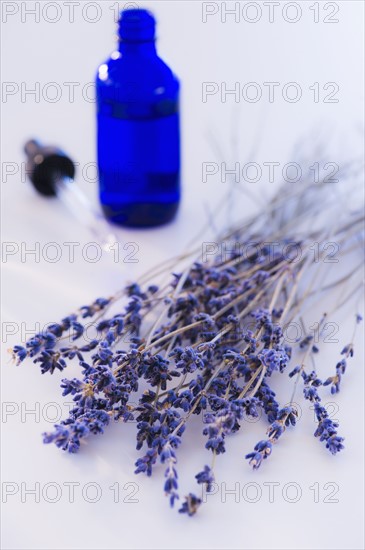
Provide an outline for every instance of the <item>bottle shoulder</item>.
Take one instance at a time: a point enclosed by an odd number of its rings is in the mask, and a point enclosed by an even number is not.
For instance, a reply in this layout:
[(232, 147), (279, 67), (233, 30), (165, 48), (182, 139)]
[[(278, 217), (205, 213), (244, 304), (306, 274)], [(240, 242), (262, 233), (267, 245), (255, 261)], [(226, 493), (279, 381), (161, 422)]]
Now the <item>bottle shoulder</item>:
[(145, 85), (149, 83), (154, 85), (169, 82), (179, 88), (179, 80), (168, 65), (157, 55), (147, 55), (143, 56), (135, 55), (124, 55), (118, 51), (112, 53), (110, 57), (99, 66), (97, 72), (96, 79), (98, 86), (122, 85), (133, 80), (136, 84), (141, 83)]

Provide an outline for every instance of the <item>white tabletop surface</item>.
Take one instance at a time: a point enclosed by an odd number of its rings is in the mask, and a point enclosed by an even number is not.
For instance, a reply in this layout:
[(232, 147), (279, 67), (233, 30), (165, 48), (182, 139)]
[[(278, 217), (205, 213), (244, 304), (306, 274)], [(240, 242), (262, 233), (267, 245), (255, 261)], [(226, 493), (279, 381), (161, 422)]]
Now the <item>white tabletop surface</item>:
[[(219, 173), (203, 182), (202, 163), (213, 162), (239, 163), (256, 162), (263, 170), (262, 179), (245, 187), (261, 202), (278, 187), (280, 178), (269, 184), (264, 163), (279, 162), (279, 170), (293, 158), (293, 147), (304, 137), (303, 149), (312, 164), (320, 160), (338, 163), (361, 156), (363, 115), (363, 2), (282, 2), (276, 6), (272, 23), (267, 2), (236, 2), (236, 14), (223, 16), (235, 3), (180, 1), (144, 2), (158, 17), (159, 52), (182, 80), (183, 201), (177, 219), (169, 226), (148, 231), (117, 230), (120, 241), (138, 243), (138, 263), (118, 265), (105, 259), (91, 264), (80, 252), (91, 237), (58, 202), (39, 198), (24, 177), (22, 145), (31, 136), (62, 147), (79, 165), (78, 184), (97, 207), (93, 167), (95, 160), (95, 109), (91, 86), (97, 66), (110, 54), (115, 44), (115, 9), (124, 2), (81, 2), (74, 2), (74, 18), (70, 23), (70, 2), (38, 2), (39, 20), (29, 12), (36, 2), (2, 2), (2, 184), (2, 240), (14, 244), (14, 254), (3, 257), (2, 419), (3, 549), (263, 549), (363, 549), (363, 339), (358, 331), (355, 356), (350, 364), (342, 392), (335, 397), (328, 395), (325, 401), (333, 403), (346, 441), (346, 450), (333, 458), (312, 435), (315, 428), (313, 413), (302, 400), (303, 416), (297, 428), (284, 436), (270, 460), (257, 472), (251, 471), (243, 457), (264, 434), (264, 424), (258, 423), (229, 440), (227, 453), (217, 461), (218, 493), (210, 497), (193, 520), (170, 510), (163, 492), (163, 470), (150, 479), (134, 476), (135, 446), (133, 425), (112, 425), (104, 436), (91, 439), (83, 451), (74, 457), (42, 443), (41, 432), (51, 429), (52, 419), (67, 411), (67, 398), (61, 398), (58, 383), (64, 375), (41, 376), (30, 361), (17, 368), (9, 361), (8, 348), (23, 341), (35, 329), (60, 318), (98, 296), (108, 295), (141, 272), (182, 249), (228, 190)], [(181, 491), (195, 489), (194, 476), (208, 459), (199, 419), (195, 420), (179, 453)], [(345, 308), (338, 313), (339, 343), (326, 351), (321, 360), (330, 371), (352, 331), (352, 308)], [(41, 251), (51, 242), (59, 244), (62, 254), (56, 263), (22, 253), (39, 246)], [(256, 205), (239, 188), (234, 202), (235, 214), (249, 214)], [(245, 100), (246, 83), (256, 83), (263, 95), (256, 103)], [(237, 103), (231, 94), (222, 102), (222, 88), (232, 89), (238, 81), (241, 95)], [(69, 261), (67, 242), (79, 242), (74, 263)], [(217, 92), (203, 100), (202, 89), (208, 81)], [(40, 487), (40, 503), (26, 490)], [(320, 158), (313, 144), (323, 143), (326, 153)], [(296, 103), (287, 100), (291, 95), (297, 89), (302, 94)], [(269, 101), (269, 83), (275, 83), (273, 101)], [(61, 491), (59, 500), (51, 504), (55, 488)], [(74, 500), (69, 497), (70, 483), (75, 485)], [(338, 102), (324, 102), (331, 92)], [(98, 502), (92, 502), (96, 488), (100, 492)], [(237, 495), (223, 492), (236, 487)], [(74, 101), (68, 83), (74, 83)], [(269, 487), (275, 487), (274, 497), (270, 498)]]

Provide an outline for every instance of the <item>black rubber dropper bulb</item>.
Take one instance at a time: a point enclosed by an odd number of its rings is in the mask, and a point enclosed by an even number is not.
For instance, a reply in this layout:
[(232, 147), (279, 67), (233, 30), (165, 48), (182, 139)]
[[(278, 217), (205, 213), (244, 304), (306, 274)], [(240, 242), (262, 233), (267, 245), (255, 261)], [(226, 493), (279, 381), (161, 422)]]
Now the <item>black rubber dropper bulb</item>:
[(27, 158), (26, 170), (29, 177), (37, 191), (43, 195), (49, 197), (57, 195), (57, 182), (63, 179), (73, 180), (75, 175), (75, 166), (73, 162), (64, 152), (57, 148), (52, 146), (44, 146), (32, 139), (26, 142), (24, 148)]

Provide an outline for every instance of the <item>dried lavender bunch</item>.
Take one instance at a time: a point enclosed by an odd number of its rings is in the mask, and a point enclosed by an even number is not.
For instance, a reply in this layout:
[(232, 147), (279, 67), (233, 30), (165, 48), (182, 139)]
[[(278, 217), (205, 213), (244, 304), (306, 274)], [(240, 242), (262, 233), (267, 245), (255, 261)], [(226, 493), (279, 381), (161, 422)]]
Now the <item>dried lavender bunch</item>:
[[(331, 420), (321, 402), (320, 390), (329, 385), (332, 393), (339, 391), (347, 359), (353, 355), (353, 342), (346, 345), (333, 375), (322, 382), (315, 370), (307, 367), (319, 350), (311, 335), (306, 334), (291, 346), (285, 342), (283, 329), (295, 319), (300, 319), (306, 309), (319, 299), (324, 308), (333, 303), (334, 293), (340, 285), (349, 289), (346, 300), (362, 289), (356, 258), (360, 250), (359, 237), (363, 238), (363, 216), (357, 212), (338, 213), (339, 190), (330, 182), (294, 188), (284, 186), (270, 202), (266, 210), (220, 236), (216, 243), (234, 242), (239, 245), (222, 255), (222, 246), (218, 246), (215, 256), (204, 261), (197, 259), (199, 248), (152, 270), (139, 280), (109, 298), (99, 298), (36, 335), (23, 346), (15, 346), (12, 352), (17, 365), (29, 357), (39, 364), (42, 374), (63, 371), (70, 362), (77, 362), (81, 368), (80, 377), (61, 380), (62, 396), (71, 395), (75, 403), (69, 417), (54, 427), (54, 432), (44, 434), (44, 441), (71, 453), (77, 452), (84, 440), (92, 434), (102, 434), (111, 421), (137, 421), (136, 448), (143, 452), (136, 462), (136, 472), (151, 475), (158, 461), (164, 465), (164, 490), (172, 506), (178, 498), (177, 454), (188, 421), (194, 415), (205, 413), (204, 435), (211, 460), (196, 476), (196, 482), (208, 492), (213, 488), (215, 458), (226, 451), (226, 437), (240, 430), (244, 417), (258, 417), (261, 408), (268, 422), (267, 438), (260, 441), (246, 457), (255, 470), (259, 468), (288, 427), (297, 425), (294, 397), (297, 386), (302, 380), (304, 398), (314, 404), (318, 425), (314, 434), (333, 455), (343, 449), (343, 439), (338, 432), (338, 423)], [(321, 260), (328, 251), (322, 250), (317, 258), (313, 257), (312, 243), (329, 241), (338, 243), (341, 258), (347, 257), (348, 271), (327, 284), (317, 281), (326, 266)], [(299, 364), (282, 380), (295, 379), (290, 404), (282, 408), (270, 386), (272, 377), (284, 375), (293, 359)], [(179, 511), (193, 516), (201, 503), (201, 498), (190, 492)], [(85, 325), (92, 319), (98, 334), (92, 341), (84, 341)], [(160, 277), (172, 269), (174, 273), (167, 285), (160, 282)], [(319, 326), (333, 313), (329, 310), (323, 317)], [(329, 217), (322, 215), (324, 199)], [(362, 319), (357, 314), (355, 326)], [(312, 223), (308, 231), (308, 216)]]

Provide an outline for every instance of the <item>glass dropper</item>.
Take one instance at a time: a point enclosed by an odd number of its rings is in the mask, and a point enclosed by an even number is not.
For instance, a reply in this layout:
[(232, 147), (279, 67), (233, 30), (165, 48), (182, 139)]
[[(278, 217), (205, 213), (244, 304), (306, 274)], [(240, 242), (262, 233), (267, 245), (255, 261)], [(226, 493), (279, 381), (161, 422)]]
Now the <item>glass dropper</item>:
[(94, 207), (75, 181), (75, 166), (72, 160), (62, 151), (56, 147), (43, 145), (32, 139), (26, 142), (24, 148), (27, 158), (26, 171), (36, 190), (45, 197), (57, 197), (82, 225), (91, 233), (103, 250), (110, 252), (111, 246), (119, 242), (105, 218)]

